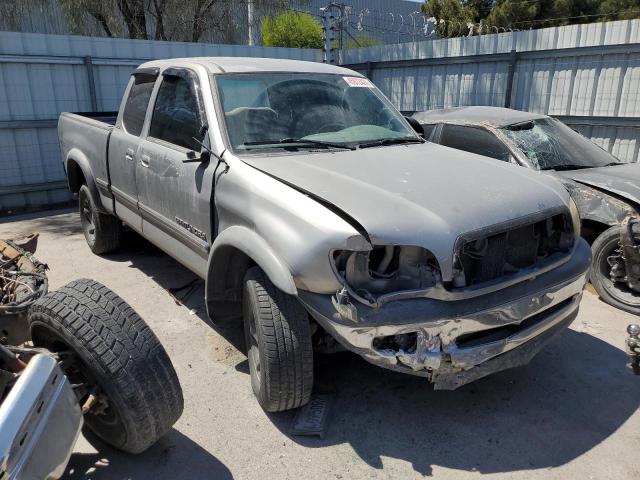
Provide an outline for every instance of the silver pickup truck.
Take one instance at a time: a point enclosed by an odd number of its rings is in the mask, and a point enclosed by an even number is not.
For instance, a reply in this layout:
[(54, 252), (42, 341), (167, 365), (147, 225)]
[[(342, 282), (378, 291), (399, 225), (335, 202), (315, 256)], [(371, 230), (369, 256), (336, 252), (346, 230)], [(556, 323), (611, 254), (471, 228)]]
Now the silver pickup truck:
[(214, 321), (238, 320), (244, 323), (252, 388), (266, 411), (284, 411), (307, 403), (313, 389), (313, 350), (327, 352), (345, 348), (382, 367), (426, 377), (438, 388), (452, 389), (497, 371), (527, 363), (549, 339), (567, 326), (577, 314), (590, 258), (590, 248), (580, 237), (580, 221), (575, 204), (557, 180), (463, 152), (425, 142), (376, 87), (361, 74), (339, 67), (307, 62), (248, 58), (190, 58), (147, 62), (132, 74), (118, 113), (109, 124), (84, 115), (62, 113), (59, 123), (59, 137), (70, 190), (78, 195), (82, 224), (89, 247), (100, 255), (118, 248), (123, 222), (205, 279), (207, 311)]

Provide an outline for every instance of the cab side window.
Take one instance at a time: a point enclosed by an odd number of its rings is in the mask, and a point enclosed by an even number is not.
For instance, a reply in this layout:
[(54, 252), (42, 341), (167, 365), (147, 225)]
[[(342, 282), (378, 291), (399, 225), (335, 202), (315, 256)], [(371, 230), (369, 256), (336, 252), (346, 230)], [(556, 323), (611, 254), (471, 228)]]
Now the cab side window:
[(203, 136), (200, 132), (201, 122), (196, 97), (190, 81), (182, 77), (165, 75), (162, 80), (157, 96), (153, 111), (149, 134), (150, 136), (190, 150), (199, 151), (201, 147), (195, 139), (202, 141)]
[(507, 147), (492, 133), (482, 128), (457, 125), (444, 125), (439, 143), (442, 145), (476, 154), (485, 156), (503, 161), (510, 161), (510, 153)]
[(134, 75), (132, 84), (122, 115), (122, 124), (127, 133), (137, 136), (139, 136), (142, 130), (148, 105), (155, 82), (155, 76), (147, 75)]

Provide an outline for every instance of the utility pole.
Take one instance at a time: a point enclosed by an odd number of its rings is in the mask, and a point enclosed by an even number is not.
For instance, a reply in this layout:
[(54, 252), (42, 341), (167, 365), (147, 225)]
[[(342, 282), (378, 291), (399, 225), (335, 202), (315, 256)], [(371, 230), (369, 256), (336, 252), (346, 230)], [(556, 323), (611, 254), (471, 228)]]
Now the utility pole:
[[(323, 63), (337, 64), (339, 59), (336, 56), (336, 51), (340, 52), (343, 47), (343, 24), (345, 20), (345, 6), (343, 3), (331, 2), (326, 6), (319, 9), (323, 14), (323, 38), (324, 42), (323, 55)], [(338, 28), (338, 48), (335, 48), (336, 38), (336, 31)], [(333, 13), (336, 8), (339, 12), (339, 16), (337, 20)]]
[(254, 0), (247, 0), (248, 27), (248, 46), (254, 46), (254, 14), (255, 16), (254, 7)]
[(333, 17), (331, 6), (320, 8), (323, 13), (322, 26), (324, 44), (323, 51), (323, 63), (335, 64), (334, 51), (333, 45), (335, 40), (334, 15)]

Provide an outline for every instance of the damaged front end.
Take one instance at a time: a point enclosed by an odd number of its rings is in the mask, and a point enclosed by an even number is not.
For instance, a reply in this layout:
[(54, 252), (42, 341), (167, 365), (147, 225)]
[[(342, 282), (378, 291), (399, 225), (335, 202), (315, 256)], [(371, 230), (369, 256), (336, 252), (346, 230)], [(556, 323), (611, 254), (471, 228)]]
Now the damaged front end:
[(628, 217), (622, 221), (620, 231), (620, 246), (606, 259), (610, 266), (610, 278), (614, 283), (618, 282), (626, 284), (630, 290), (636, 293), (640, 293), (640, 220), (635, 217)]
[(455, 247), (453, 273), (447, 281), (434, 255), (427, 249), (415, 246), (381, 245), (366, 251), (336, 251), (331, 254), (336, 274), (344, 287), (333, 296), (306, 292), (299, 292), (300, 300), (325, 331), (349, 350), (356, 352), (375, 365), (425, 377), (435, 384), (435, 389), (453, 389), (497, 371), (525, 364), (554, 336), (570, 324), (577, 314), (591, 256), (589, 247), (577, 234), (568, 215), (556, 213), (503, 228), (494, 228), (461, 237)]

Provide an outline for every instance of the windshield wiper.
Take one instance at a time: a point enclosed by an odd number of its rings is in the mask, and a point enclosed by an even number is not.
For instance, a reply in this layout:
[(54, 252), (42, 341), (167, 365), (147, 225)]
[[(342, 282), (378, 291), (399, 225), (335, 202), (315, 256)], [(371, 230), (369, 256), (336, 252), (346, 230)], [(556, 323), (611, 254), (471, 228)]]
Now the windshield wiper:
[(271, 140), (264, 140), (248, 142), (245, 142), (241, 145), (250, 146), (256, 146), (265, 145), (263, 146), (274, 145), (281, 146), (281, 144), (304, 145), (304, 144), (329, 148), (338, 148), (342, 149), (355, 150), (355, 147), (350, 145), (301, 138), (297, 139), (291, 138), (281, 138), (283, 139)]
[(389, 138), (363, 143), (358, 144), (359, 148), (368, 148), (378, 146), (391, 145), (409, 143), (425, 143), (425, 140), (417, 137), (409, 136), (411, 137), (403, 137)]
[(612, 162), (605, 164), (604, 167), (607, 167), (620, 165), (624, 165), (627, 163), (623, 162)]
[(560, 164), (562, 165), (558, 165), (546, 167), (541, 169), (542, 170), (568, 171), (571, 170), (585, 169), (594, 168), (593, 166), (582, 165), (568, 164)]

